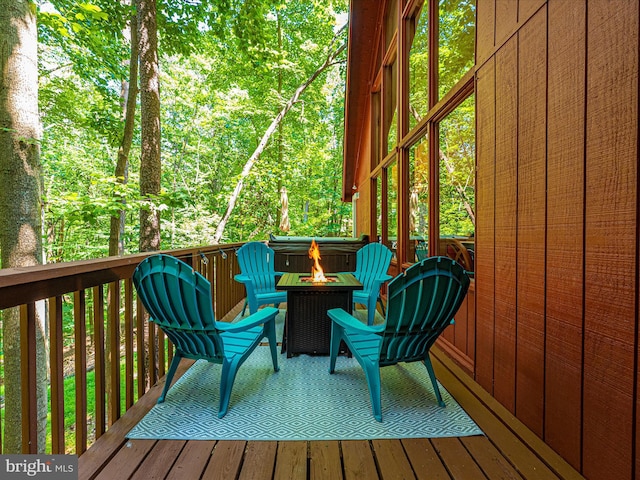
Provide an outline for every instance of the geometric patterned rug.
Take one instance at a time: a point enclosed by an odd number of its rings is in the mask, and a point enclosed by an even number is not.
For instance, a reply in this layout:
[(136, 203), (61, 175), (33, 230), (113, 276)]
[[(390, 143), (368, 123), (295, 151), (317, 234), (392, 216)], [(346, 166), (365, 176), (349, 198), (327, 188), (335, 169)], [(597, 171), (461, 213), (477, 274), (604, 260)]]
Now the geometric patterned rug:
[(132, 439), (222, 440), (335, 440), (465, 436), (483, 433), (444, 388), (440, 387), (446, 408), (437, 405), (426, 369), (421, 362), (381, 368), (383, 422), (378, 422), (373, 417), (364, 373), (354, 358), (338, 356), (335, 374), (328, 374), (329, 357), (301, 355), (287, 359), (285, 355), (279, 355), (280, 372), (273, 372), (268, 346), (259, 346), (240, 368), (234, 384), (228, 412), (222, 420), (217, 417), (221, 366), (201, 360), (195, 363), (169, 391), (163, 404), (156, 405), (126, 436)]

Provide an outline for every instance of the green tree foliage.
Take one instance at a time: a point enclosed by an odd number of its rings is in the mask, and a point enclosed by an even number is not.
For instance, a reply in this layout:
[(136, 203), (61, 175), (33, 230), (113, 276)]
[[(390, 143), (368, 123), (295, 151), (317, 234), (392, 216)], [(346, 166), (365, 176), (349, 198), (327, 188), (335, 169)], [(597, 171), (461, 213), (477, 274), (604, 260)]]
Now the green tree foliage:
[[(162, 192), (154, 200), (162, 218), (162, 249), (209, 243), (227, 204), (227, 200), (245, 161), (251, 155), (268, 125), (297, 87), (319, 66), (337, 27), (336, 15), (346, 12), (346, 1), (320, 2), (309, 0), (290, 2), (267, 0), (190, 1), (158, 0), (158, 18), (161, 82), (162, 164)], [(54, 0), (54, 12), (41, 12), (40, 99), (44, 130), (42, 156), (45, 175), (47, 251), (50, 262), (104, 256), (108, 250), (109, 216), (122, 206), (112, 195), (117, 190), (127, 201), (127, 226), (124, 237), (125, 253), (137, 252), (139, 196), (137, 190), (140, 151), (138, 123), (131, 156), (129, 187), (116, 182), (113, 176), (117, 147), (122, 131), (120, 87), (127, 74), (128, 48), (123, 32), (132, 8), (112, 0), (93, 0), (91, 4), (70, 0)], [(285, 118), (282, 128), (282, 161), (275, 142), (269, 143), (249, 177), (221, 241), (225, 242), (267, 238), (270, 233), (279, 234), (281, 185), (289, 192), (290, 235), (350, 235), (350, 206), (340, 202), (344, 89), (344, 64), (337, 64), (316, 80)], [(279, 17), (282, 31), (282, 46), (278, 47), (277, 24)], [(283, 81), (280, 95), (277, 88), (279, 72)]]

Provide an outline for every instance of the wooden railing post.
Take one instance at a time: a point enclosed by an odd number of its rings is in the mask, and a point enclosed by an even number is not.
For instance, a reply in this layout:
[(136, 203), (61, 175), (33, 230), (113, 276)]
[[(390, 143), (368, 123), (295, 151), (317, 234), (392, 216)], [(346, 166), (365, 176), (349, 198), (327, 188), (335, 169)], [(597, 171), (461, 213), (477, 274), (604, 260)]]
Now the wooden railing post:
[(49, 319), (50, 341), (50, 360), (51, 412), (52, 454), (65, 454), (64, 406), (64, 381), (63, 358), (63, 312), (62, 307), (63, 301), (61, 296), (57, 296), (49, 299)]
[(134, 359), (133, 338), (134, 333), (133, 312), (133, 287), (131, 279), (124, 279), (124, 306), (125, 310), (124, 327), (125, 351), (125, 408), (128, 410), (134, 403), (134, 374), (133, 363)]
[(138, 397), (141, 397), (146, 391), (145, 343), (145, 318), (147, 314), (138, 296), (136, 304), (136, 346), (138, 354), (137, 365), (137, 377)]
[(34, 454), (38, 452), (37, 437), (37, 398), (36, 367), (36, 314), (35, 303), (31, 302), (20, 306), (20, 334), (21, 378), (22, 424), (22, 449), (23, 453)]
[(105, 431), (105, 400), (106, 396), (105, 391), (105, 347), (104, 318), (104, 295), (102, 285), (93, 288), (94, 334), (95, 368), (94, 372), (95, 376), (95, 421), (96, 439), (100, 437)]
[(149, 355), (148, 360), (149, 387), (153, 386), (157, 381), (157, 371), (156, 364), (157, 360), (157, 356), (156, 337), (157, 339), (155, 323), (151, 322), (147, 322), (148, 338), (148, 347)]
[(75, 417), (76, 435), (76, 454), (80, 455), (86, 451), (87, 445), (87, 381), (86, 377), (87, 373), (86, 346), (86, 303), (85, 290), (81, 290), (74, 292), (74, 326), (75, 356), (74, 360), (75, 366), (75, 391), (76, 399), (75, 403), (76, 413)]
[(109, 284), (108, 289), (108, 312), (107, 335), (108, 346), (107, 371), (108, 375), (107, 384), (107, 400), (108, 404), (107, 415), (107, 423), (110, 427), (120, 416), (120, 311), (120, 282), (116, 281)]

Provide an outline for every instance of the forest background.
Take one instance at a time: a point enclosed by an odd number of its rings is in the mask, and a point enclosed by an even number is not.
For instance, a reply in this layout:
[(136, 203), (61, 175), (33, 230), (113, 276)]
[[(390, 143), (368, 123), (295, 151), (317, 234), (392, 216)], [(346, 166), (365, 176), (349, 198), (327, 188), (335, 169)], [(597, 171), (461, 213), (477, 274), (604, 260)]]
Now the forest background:
[[(321, 236), (349, 234), (350, 207), (340, 202), (346, 37), (346, 0), (5, 0), (0, 0), (0, 105), (0, 211), (0, 254), (3, 268), (22, 267), (162, 249), (266, 239), (270, 233)], [(0, 366), (0, 416), (2, 452), (22, 451), (21, 310), (16, 308), (1, 311)], [(47, 428), (48, 405), (47, 318), (44, 302), (39, 302), (35, 312), (35, 384), (38, 450), (43, 452), (50, 438)], [(63, 322), (65, 341), (73, 342), (73, 315)], [(67, 404), (73, 404), (73, 388), (69, 387)], [(118, 368), (107, 360), (107, 370)]]
[[(216, 232), (245, 165), (282, 108), (336, 48), (346, 41), (346, 31), (337, 32), (346, 21), (347, 0), (190, 0), (158, 0), (158, 42), (160, 74), (161, 156), (161, 193), (152, 199), (161, 219), (161, 249), (171, 249), (215, 243)], [(86, 3), (70, 0), (51, 0), (38, 6), (39, 62), (39, 105), (42, 123), (41, 157), (43, 177), (45, 263), (102, 257), (109, 255), (110, 219), (124, 207), (123, 254), (138, 252), (139, 243), (140, 107), (136, 108), (136, 119), (127, 172), (116, 172), (116, 162), (123, 135), (131, 49), (128, 25), (134, 9), (124, 1), (96, 0)], [(326, 236), (351, 235), (351, 206), (340, 201), (346, 52), (342, 51), (306, 89), (278, 125), (250, 171), (220, 239), (220, 243), (267, 239), (269, 234)], [(288, 223), (283, 221), (282, 214), (288, 212)]]

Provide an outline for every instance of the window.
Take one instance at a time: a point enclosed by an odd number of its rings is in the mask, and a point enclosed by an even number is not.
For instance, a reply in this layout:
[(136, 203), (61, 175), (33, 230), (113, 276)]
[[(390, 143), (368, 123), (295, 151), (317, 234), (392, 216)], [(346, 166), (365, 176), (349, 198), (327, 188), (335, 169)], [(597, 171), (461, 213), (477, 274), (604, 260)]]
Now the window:
[(381, 110), (380, 104), (381, 100), (381, 95), (379, 90), (372, 93), (371, 118), (371, 136), (372, 140), (371, 144), (371, 168), (374, 169), (381, 161), (380, 135), (381, 125), (381, 118), (380, 114)]
[(387, 246), (392, 250), (395, 260), (397, 253), (398, 231), (398, 173), (397, 162), (394, 160), (386, 170), (387, 174), (386, 175), (387, 186), (386, 191), (387, 203), (386, 207), (387, 215), (387, 233), (386, 237), (387, 241)]
[(387, 50), (390, 46), (390, 44), (395, 33), (396, 33), (398, 20), (398, 0), (389, 0), (387, 3), (385, 26), (385, 46)]
[(397, 143), (397, 120), (398, 116), (397, 99), (397, 61), (394, 60), (389, 66), (385, 67), (384, 86), (384, 114), (383, 118), (384, 122), (384, 129), (383, 131), (386, 148), (385, 153), (387, 154), (394, 150)]
[(413, 14), (407, 24), (407, 34), (410, 45), (409, 56), (409, 129), (413, 129), (429, 110), (428, 80), (429, 64), (428, 31), (428, 4), (425, 3), (417, 8), (415, 14)]
[(382, 242), (382, 211), (383, 213), (382, 204), (382, 188), (379, 176), (374, 179), (373, 186), (375, 194), (376, 209), (375, 213), (376, 225), (376, 237), (378, 242)]
[(449, 0), (447, 1), (440, 1), (438, 19), (438, 32), (439, 40), (438, 59), (439, 99), (445, 96), (474, 64), (475, 36), (475, 0)]
[(429, 197), (429, 157), (428, 138), (425, 136), (409, 148), (409, 228), (410, 232), (409, 245), (409, 261), (421, 261), (428, 255)]
[(439, 254), (452, 256), (462, 264), (469, 271), (473, 271), (475, 220), (475, 102), (472, 94), (439, 123)]

